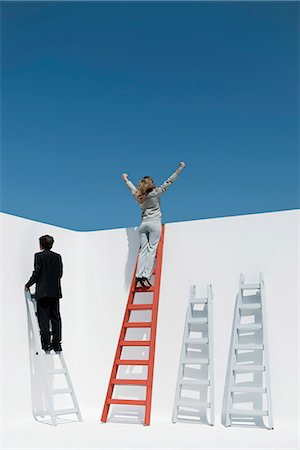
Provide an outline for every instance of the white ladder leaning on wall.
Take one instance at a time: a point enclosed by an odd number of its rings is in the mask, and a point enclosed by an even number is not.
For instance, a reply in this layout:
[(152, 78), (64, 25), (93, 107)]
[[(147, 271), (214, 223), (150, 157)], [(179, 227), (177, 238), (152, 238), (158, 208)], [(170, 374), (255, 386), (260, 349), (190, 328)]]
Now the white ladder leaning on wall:
[[(214, 425), (214, 379), (213, 356), (213, 326), (212, 285), (207, 285), (207, 296), (202, 298), (196, 297), (196, 285), (191, 288), (186, 316), (176, 389), (172, 421), (175, 423), (179, 421), (195, 423), (205, 423), (210, 425)], [(208, 413), (210, 410), (210, 420), (208, 420)]]
[[(33, 354), (32, 358), (36, 359), (41, 377), (41, 384), (43, 392), (41, 394), (43, 406), (42, 410), (38, 411), (33, 408), (33, 414), (35, 419), (53, 425), (57, 425), (60, 416), (76, 415), (78, 421), (82, 422), (82, 417), (70, 376), (64, 359), (63, 352), (46, 352), (42, 349), (40, 337), (39, 327), (36, 314), (36, 301), (29, 291), (25, 291), (25, 298), (27, 307), (29, 330), (29, 338), (32, 343), (33, 349)], [(54, 404), (54, 398), (61, 395), (70, 395), (71, 399), (72, 407), (61, 409), (55, 409)], [(64, 378), (60, 382), (60, 385), (63, 380), (64, 387), (54, 388), (54, 377), (59, 376)], [(51, 420), (39, 420), (38, 417), (46, 417), (49, 416)], [(59, 367), (55, 366), (59, 360)], [(52, 362), (53, 367), (49, 367)], [(54, 358), (59, 359), (55, 362)], [(33, 366), (33, 361), (30, 362)]]
[[(241, 273), (233, 323), (231, 345), (230, 349), (226, 385), (227, 391), (225, 399), (225, 425), (252, 424), (265, 427), (263, 417), (268, 417), (268, 429), (274, 429), (271, 400), (269, 368), (268, 353), (264, 282), (262, 273), (259, 282), (253, 284), (245, 283), (245, 277)], [(246, 409), (243, 405), (248, 405)]]

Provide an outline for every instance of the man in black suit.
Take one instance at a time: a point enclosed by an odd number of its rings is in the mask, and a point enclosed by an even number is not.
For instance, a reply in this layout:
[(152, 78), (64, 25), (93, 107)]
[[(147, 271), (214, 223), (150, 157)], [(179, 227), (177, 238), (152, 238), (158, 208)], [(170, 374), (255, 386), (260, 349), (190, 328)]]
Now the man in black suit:
[[(31, 285), (36, 284), (37, 315), (40, 329), (42, 348), (46, 351), (53, 350), (57, 352), (61, 351), (61, 320), (59, 308), (59, 300), (62, 296), (60, 281), (63, 273), (63, 268), (61, 255), (51, 251), (54, 241), (53, 237), (46, 235), (39, 238), (41, 252), (36, 253), (34, 259), (34, 270), (31, 277), (24, 287), (28, 291)], [(52, 339), (51, 343), (50, 324), (51, 322)]]

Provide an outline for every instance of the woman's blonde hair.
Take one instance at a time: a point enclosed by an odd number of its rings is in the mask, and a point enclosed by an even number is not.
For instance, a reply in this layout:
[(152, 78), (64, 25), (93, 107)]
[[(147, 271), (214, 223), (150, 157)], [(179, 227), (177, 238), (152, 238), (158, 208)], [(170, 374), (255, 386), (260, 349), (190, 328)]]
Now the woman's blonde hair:
[(135, 197), (139, 204), (143, 203), (148, 193), (152, 191), (155, 187), (155, 185), (153, 179), (149, 176), (144, 176), (140, 181), (137, 187), (137, 190), (135, 194)]

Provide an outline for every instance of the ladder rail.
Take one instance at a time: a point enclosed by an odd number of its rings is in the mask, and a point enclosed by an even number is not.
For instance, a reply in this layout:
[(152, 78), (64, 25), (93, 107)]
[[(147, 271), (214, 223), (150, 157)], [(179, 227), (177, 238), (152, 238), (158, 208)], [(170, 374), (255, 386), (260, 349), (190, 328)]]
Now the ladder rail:
[(208, 343), (209, 369), (210, 391), (210, 404), (211, 422), (212, 427), (215, 422), (215, 416), (214, 393), (214, 360), (213, 337), (213, 296), (212, 285), (208, 285), (207, 290), (208, 305), (207, 303), (208, 311), (208, 339), (209, 345)]
[(269, 368), (268, 340), (267, 326), (266, 315), (265, 294), (265, 290), (263, 274), (260, 272), (261, 292), (261, 298), (262, 316), (263, 330), (264, 350), (265, 362), (264, 360), (265, 366), (265, 375), (266, 387), (267, 391), (266, 393), (268, 410), (269, 428), (274, 430), (273, 415), (271, 395), (271, 388)]
[[(57, 421), (54, 410), (54, 403), (51, 397), (51, 391), (47, 375), (47, 368), (44, 357), (40, 339), (40, 334), (37, 321), (36, 314), (36, 306), (34, 298), (31, 295), (30, 291), (25, 291), (25, 295), (26, 303), (31, 325), (34, 341), (34, 343), (39, 360), (42, 370), (42, 374), (45, 391), (46, 405), (46, 412), (50, 415), (53, 425), (57, 425)], [(36, 420), (36, 416), (34, 412), (34, 416)]]
[(179, 382), (183, 377), (183, 373), (184, 369), (182, 362), (185, 356), (185, 343), (188, 337), (188, 319), (190, 308), (192, 304), (192, 300), (196, 297), (196, 286), (192, 285), (189, 296), (188, 305), (185, 316), (185, 322), (182, 340), (180, 359), (180, 363), (179, 363), (177, 380), (176, 387), (174, 403), (173, 409), (172, 420), (173, 424), (177, 422), (177, 416), (178, 408), (177, 403), (180, 396), (181, 386)]
[(121, 327), (113, 364), (109, 380), (103, 409), (101, 417), (101, 422), (106, 422), (107, 420), (110, 405), (109, 401), (112, 397), (113, 392), (114, 388), (113, 380), (117, 378), (118, 366), (116, 363), (117, 360), (120, 360), (122, 351), (122, 347), (121, 343), (125, 340), (126, 330), (125, 324), (129, 321), (130, 313), (129, 307), (133, 304), (134, 295), (135, 279), (135, 274), (136, 274), (138, 259), (135, 265), (133, 278), (130, 287), (128, 299), (125, 309), (123, 320)]
[(230, 359), (230, 370), (226, 400), (226, 407), (225, 426), (227, 427), (231, 425), (230, 410), (232, 407), (232, 395), (231, 388), (234, 383), (234, 376), (233, 371), (234, 361), (236, 357), (235, 353), (235, 349), (238, 342), (238, 337), (237, 324), (239, 316), (239, 305), (241, 304), (242, 294), (242, 284), (244, 280), (243, 274), (240, 274), (238, 294), (236, 298), (234, 319), (233, 320), (233, 338), (231, 343), (230, 354), (231, 354)]
[[(144, 425), (150, 425), (150, 421), (152, 401), (153, 380), (154, 374), (154, 363), (155, 357), (156, 339), (157, 327), (158, 311), (160, 291), (162, 264), (160, 263), (158, 266), (156, 263), (155, 278), (153, 300), (152, 315), (151, 320), (152, 324), (150, 334), (149, 359), (148, 372), (147, 377), (150, 382), (147, 386), (146, 391), (146, 403), (144, 421)], [(163, 225), (159, 244), (157, 250), (157, 261), (162, 262), (165, 226)]]
[(76, 414), (79, 422), (83, 422), (82, 416), (75, 392), (67, 366), (65, 360), (64, 356), (62, 352), (59, 352), (59, 356), (61, 363), (62, 366), (65, 371), (65, 375), (68, 387), (72, 390), (70, 392), (72, 400), (74, 407), (77, 411)]

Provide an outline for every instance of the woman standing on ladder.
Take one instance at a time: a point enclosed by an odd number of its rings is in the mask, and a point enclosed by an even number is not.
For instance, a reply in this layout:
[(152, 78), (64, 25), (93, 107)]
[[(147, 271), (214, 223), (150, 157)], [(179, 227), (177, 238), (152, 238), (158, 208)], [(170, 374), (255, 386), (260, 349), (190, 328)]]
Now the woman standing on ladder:
[(156, 251), (160, 239), (161, 231), (161, 221), (162, 213), (160, 207), (160, 197), (175, 180), (186, 164), (182, 161), (177, 169), (161, 186), (155, 186), (153, 179), (149, 176), (145, 176), (140, 180), (137, 189), (128, 178), (128, 174), (124, 173), (122, 175), (123, 179), (142, 209), (142, 221), (139, 227), (140, 247), (136, 275), (137, 287), (143, 287), (147, 288), (151, 287), (150, 277), (151, 277), (155, 259)]

